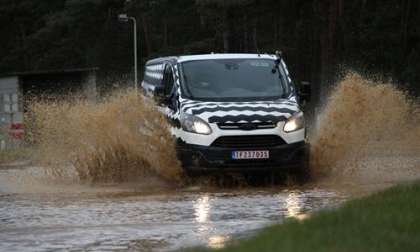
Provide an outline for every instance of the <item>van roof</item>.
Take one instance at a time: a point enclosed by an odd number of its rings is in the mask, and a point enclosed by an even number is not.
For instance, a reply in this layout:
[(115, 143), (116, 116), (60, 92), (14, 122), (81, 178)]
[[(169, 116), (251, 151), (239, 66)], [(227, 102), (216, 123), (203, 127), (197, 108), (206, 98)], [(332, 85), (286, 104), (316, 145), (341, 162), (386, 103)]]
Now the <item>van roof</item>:
[(181, 56), (178, 58), (178, 62), (194, 61), (201, 60), (222, 59), (259, 59), (257, 58), (266, 59), (275, 59), (275, 55), (261, 54), (202, 54), (204, 55), (199, 55)]
[(241, 53), (243, 54), (223, 53), (216, 53), (212, 54), (190, 55), (175, 56), (159, 58), (153, 59), (147, 62), (146, 65), (155, 64), (161, 63), (165, 61), (175, 61), (180, 63), (190, 61), (206, 60), (219, 59), (276, 59), (276, 55), (264, 54), (249, 54)]

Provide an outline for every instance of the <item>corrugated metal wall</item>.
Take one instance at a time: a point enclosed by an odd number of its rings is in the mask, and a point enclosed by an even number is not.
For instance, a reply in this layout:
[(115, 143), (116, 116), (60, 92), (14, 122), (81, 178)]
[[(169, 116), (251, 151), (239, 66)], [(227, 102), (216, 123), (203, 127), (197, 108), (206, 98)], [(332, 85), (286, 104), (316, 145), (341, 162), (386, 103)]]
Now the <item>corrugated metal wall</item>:
[(0, 80), (0, 122), (1, 126), (8, 125), (11, 123), (21, 123), (23, 120), (22, 108), (19, 90), (19, 79), (16, 75), (11, 77), (1, 77)]

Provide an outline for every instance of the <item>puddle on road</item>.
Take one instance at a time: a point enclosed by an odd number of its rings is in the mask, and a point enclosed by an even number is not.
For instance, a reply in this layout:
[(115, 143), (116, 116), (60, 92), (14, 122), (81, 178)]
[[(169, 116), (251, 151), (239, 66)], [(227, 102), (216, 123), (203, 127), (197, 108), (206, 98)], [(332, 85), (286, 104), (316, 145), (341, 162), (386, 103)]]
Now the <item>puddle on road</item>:
[[(49, 251), (53, 250), (116, 251), (165, 251), (199, 245), (220, 248), (240, 234), (259, 229), (270, 224), (282, 222), (285, 217), (303, 218), (308, 213), (322, 208), (333, 207), (346, 199), (343, 195), (332, 191), (318, 189), (250, 188), (242, 190), (227, 190), (215, 189), (211, 192), (199, 191), (183, 191), (173, 192), (163, 190), (149, 195), (133, 190), (133, 187), (115, 186), (102, 187), (62, 186), (60, 190), (55, 190), (32, 192), (12, 192), (11, 188), (5, 188), (5, 184), (0, 183), (0, 251)], [(6, 178), (6, 174), (14, 171), (0, 171), (0, 178)]]

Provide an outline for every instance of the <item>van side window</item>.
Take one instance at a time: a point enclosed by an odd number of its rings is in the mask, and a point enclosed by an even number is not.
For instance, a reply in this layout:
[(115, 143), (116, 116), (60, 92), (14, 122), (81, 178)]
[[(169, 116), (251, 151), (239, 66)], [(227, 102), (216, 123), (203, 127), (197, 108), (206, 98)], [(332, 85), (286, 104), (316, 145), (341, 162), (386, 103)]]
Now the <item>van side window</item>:
[(170, 95), (174, 85), (174, 81), (172, 68), (170, 65), (166, 65), (164, 73), (164, 79), (163, 81), (165, 94), (166, 96)]

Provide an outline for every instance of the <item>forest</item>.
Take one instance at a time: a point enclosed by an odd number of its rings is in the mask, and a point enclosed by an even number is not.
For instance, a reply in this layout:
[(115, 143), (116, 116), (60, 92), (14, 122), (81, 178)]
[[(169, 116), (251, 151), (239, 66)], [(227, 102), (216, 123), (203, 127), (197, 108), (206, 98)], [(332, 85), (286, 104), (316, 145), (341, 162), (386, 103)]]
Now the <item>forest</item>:
[(418, 94), (420, 90), (417, 84), (420, 80), (420, 2), (413, 0), (259, 0), (44, 0), (1, 0), (0, 5), (0, 73), (87, 67), (99, 67), (102, 87), (106, 88), (113, 81), (130, 75), (133, 71), (132, 63), (133, 45), (132, 23), (118, 22), (118, 14), (125, 13), (137, 19), (139, 58), (139, 69), (149, 58), (172, 55), (208, 53), (213, 52), (243, 52), (272, 53), (277, 50), (282, 51), (291, 69), (292, 74), (296, 81), (308, 80), (320, 90), (327, 90), (341, 69), (354, 69), (363, 73), (392, 78), (398, 85)]

